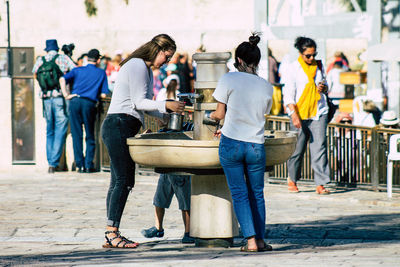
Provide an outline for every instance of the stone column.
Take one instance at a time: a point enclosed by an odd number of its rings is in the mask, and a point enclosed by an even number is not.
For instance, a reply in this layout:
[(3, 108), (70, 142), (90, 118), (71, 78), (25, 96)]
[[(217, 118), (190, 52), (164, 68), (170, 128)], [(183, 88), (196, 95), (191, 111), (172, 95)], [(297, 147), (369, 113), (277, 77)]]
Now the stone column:
[[(224, 175), (211, 175), (193, 175), (191, 185), (191, 208), (190, 231), (191, 236), (196, 237), (196, 246), (212, 246), (227, 247), (231, 245), (234, 236), (238, 234), (238, 224), (235, 216), (233, 210), (231, 195)], [(194, 106), (194, 140), (213, 140), (216, 126), (211, 125), (205, 125), (203, 122), (205, 112), (214, 111), (217, 105), (216, 101), (212, 96), (220, 77), (227, 72), (226, 62), (230, 57), (231, 53), (199, 53), (193, 55), (193, 59), (196, 61), (197, 65), (195, 88), (195, 93), (199, 95)]]

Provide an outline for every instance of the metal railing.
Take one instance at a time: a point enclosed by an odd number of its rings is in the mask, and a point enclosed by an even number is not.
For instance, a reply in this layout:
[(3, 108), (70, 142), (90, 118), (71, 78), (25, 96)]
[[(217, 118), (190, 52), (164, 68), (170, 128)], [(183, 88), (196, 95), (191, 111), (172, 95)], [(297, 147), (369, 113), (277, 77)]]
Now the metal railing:
[[(383, 189), (386, 184), (387, 166), (387, 159), (390, 135), (395, 134), (399, 134), (400, 130), (376, 127), (372, 128), (339, 123), (329, 123), (327, 131), (328, 159), (331, 170), (331, 180), (341, 186), (356, 187), (366, 187), (375, 190)], [(290, 122), (288, 117), (276, 116), (267, 116), (266, 121), (266, 129), (275, 130), (289, 130), (290, 126)], [(302, 173), (303, 180), (313, 180), (314, 175), (311, 164), (311, 157), (307, 146), (303, 164)], [(276, 165), (269, 176), (276, 178), (282, 178), (286, 179), (288, 176), (287, 166), (285, 162), (284, 164)], [(393, 173), (393, 186), (398, 190), (400, 183), (400, 163), (395, 161)]]
[[(331, 181), (340, 186), (364, 188), (377, 190), (386, 188), (387, 172), (387, 158), (389, 147), (389, 140), (391, 135), (396, 134), (400, 134), (400, 130), (376, 127), (372, 128), (339, 123), (329, 123), (327, 132), (328, 159), (331, 171)], [(290, 121), (288, 117), (284, 116), (270, 116), (266, 116), (266, 129), (275, 130), (290, 130)], [(311, 164), (311, 156), (307, 147), (304, 157), (302, 172), (302, 180), (309, 181), (313, 181), (314, 175)], [(288, 176), (288, 172), (286, 163), (275, 165), (270, 173), (270, 177), (274, 179), (285, 180)], [(400, 192), (400, 162), (394, 162), (393, 175), (393, 191)], [(155, 118), (146, 115), (145, 118), (146, 129), (150, 129), (154, 132), (160, 131), (160, 126)], [(193, 121), (193, 109), (189, 108), (185, 110), (185, 117), (184, 121)]]

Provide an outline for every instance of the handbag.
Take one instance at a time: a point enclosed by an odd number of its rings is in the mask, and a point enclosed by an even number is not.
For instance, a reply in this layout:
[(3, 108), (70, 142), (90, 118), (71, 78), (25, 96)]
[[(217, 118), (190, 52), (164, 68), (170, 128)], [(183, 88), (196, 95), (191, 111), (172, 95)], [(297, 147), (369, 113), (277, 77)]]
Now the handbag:
[(328, 123), (332, 120), (336, 112), (337, 108), (337, 107), (328, 96), (329, 95), (325, 94), (326, 96), (326, 98), (328, 106)]
[[(336, 113), (337, 107), (332, 101), (329, 97), (327, 93), (325, 93), (327, 103), (328, 107), (328, 123), (332, 120), (335, 114)], [(322, 64), (321, 60), (316, 60), (317, 65), (320, 70), (324, 80), (325, 80), (324, 74), (322, 68)]]

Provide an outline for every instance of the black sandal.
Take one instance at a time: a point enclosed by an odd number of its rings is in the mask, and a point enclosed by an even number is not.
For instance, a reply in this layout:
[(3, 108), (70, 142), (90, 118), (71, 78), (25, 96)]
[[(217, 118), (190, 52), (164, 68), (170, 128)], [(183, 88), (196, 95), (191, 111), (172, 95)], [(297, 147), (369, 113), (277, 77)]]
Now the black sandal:
[(267, 245), (264, 241), (264, 247), (262, 248), (258, 248), (258, 252), (272, 251), (272, 246), (268, 244)]
[[(138, 247), (139, 245), (139, 243), (132, 241), (123, 236), (121, 236), (119, 231), (106, 231), (105, 234), (106, 243), (104, 245), (103, 243), (103, 248), (117, 248), (130, 249), (134, 249)], [(122, 239), (115, 245), (112, 244), (112, 241), (119, 238)], [(116, 236), (111, 238), (110, 239), (107, 235), (112, 233), (116, 234)], [(130, 247), (125, 246), (128, 244), (133, 244), (136, 246)], [(120, 245), (123, 241), (124, 243), (121, 247)]]

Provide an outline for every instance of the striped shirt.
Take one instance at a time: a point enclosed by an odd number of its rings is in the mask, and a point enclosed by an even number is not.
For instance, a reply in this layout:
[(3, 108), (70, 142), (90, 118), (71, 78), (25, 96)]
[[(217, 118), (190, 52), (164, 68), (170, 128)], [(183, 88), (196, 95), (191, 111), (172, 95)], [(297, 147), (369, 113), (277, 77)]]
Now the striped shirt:
[[(56, 58), (55, 62), (59, 67), (61, 71), (65, 74), (67, 71), (71, 70), (76, 67), (74, 63), (68, 56), (62, 54), (58, 54), (60, 55)], [(41, 98), (56, 97), (62, 96), (62, 93), (58, 90), (51, 90), (53, 91), (48, 91), (46, 95), (41, 91), (39, 92)], [(36, 74), (38, 70), (43, 63), (43, 59), (42, 57), (38, 57), (32, 70), (32, 74)], [(56, 53), (58, 52), (53, 50), (48, 52), (45, 56), (45, 60), (48, 61), (52, 60), (58, 53)]]

